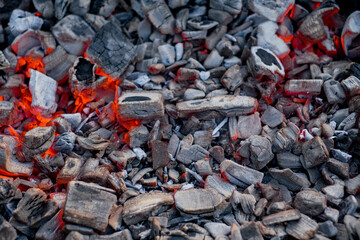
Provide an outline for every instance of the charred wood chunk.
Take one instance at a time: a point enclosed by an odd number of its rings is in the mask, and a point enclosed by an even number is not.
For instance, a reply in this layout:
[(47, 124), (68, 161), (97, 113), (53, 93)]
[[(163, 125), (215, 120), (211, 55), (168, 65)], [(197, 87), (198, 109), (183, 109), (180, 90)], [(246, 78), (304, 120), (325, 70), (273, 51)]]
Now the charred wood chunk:
[(39, 214), (42, 215), (41, 211), (43, 210), (43, 206), (45, 202), (46, 197), (47, 197), (45, 193), (41, 190), (37, 188), (29, 188), (31, 189), (27, 190), (25, 194), (18, 204), (16, 209), (13, 211), (13, 215), (16, 220), (23, 223), (29, 224), (30, 219), (35, 216)]
[(244, 81), (244, 79), (248, 73), (247, 69), (239, 66), (240, 65), (236, 64), (235, 65), (228, 69), (223, 76), (221, 80), (222, 84), (230, 91), (233, 91), (239, 87)]
[(33, 0), (33, 3), (36, 10), (40, 13), (42, 17), (47, 18), (52, 18), (54, 14), (54, 6), (53, 1), (49, 0)]
[(32, 97), (32, 101), (31, 105), (33, 113), (42, 114), (50, 114), (55, 112), (57, 107), (56, 98), (57, 82), (53, 79), (38, 71), (31, 69), (30, 73), (31, 75), (29, 84), (30, 90)]
[(41, 226), (39, 229), (36, 233), (35, 238), (40, 240), (55, 239), (60, 239), (64, 238), (64, 232), (62, 231), (62, 227), (64, 223), (62, 219), (62, 217), (63, 211), (58, 211), (58, 213), (54, 215), (51, 219)]
[[(238, 121), (236, 126), (236, 122), (234, 123), (235, 125), (235, 129), (234, 133), (236, 138), (236, 133), (239, 139), (246, 139), (254, 135), (259, 135), (261, 132), (262, 128), (260, 119), (259, 114), (258, 112), (254, 112), (256, 113), (246, 116), (239, 116)], [(229, 123), (229, 129), (230, 127), (230, 121)]]
[(15, 240), (17, 237), (17, 233), (14, 227), (0, 215), (0, 239), (3, 240)]
[(273, 224), (286, 222), (300, 219), (301, 217), (299, 210), (295, 209), (291, 209), (293, 210), (289, 210), (283, 211), (269, 215), (263, 218), (262, 222), (266, 225), (270, 225)]
[(353, 44), (353, 40), (355, 42), (358, 38), (360, 34), (360, 28), (359, 24), (360, 18), (360, 11), (355, 11), (348, 17), (343, 27), (341, 37), (343, 49), (346, 55), (351, 58), (356, 58), (360, 57), (359, 50), (359, 45), (357, 44)]
[(272, 21), (277, 22), (281, 22), (286, 14), (288, 13), (294, 4), (295, 0), (282, 0), (274, 2), (275, 1), (259, 0), (251, 0), (248, 2), (248, 6), (250, 10)]
[(213, 189), (189, 189), (187, 190), (180, 190), (176, 192), (174, 196), (176, 208), (182, 212), (190, 214), (195, 214), (212, 213), (220, 206), (224, 199), (219, 193)]
[(70, 67), (72, 66), (76, 58), (76, 56), (68, 54), (64, 49), (63, 47), (59, 45), (56, 49), (42, 59), (43, 62), (45, 66), (45, 70), (47, 75), (52, 78), (58, 82), (61, 82), (67, 78)]
[(76, 140), (82, 148), (89, 150), (96, 150), (98, 151), (106, 149), (110, 144), (109, 140), (101, 138), (100, 136), (96, 135), (90, 135), (88, 138), (77, 136)]
[(284, 68), (282, 64), (275, 54), (271, 51), (267, 49), (260, 47), (251, 47), (251, 55), (247, 62), (247, 64), (252, 73), (253, 76), (258, 79), (262, 79), (264, 77), (268, 79), (277, 83), (281, 81), (285, 77), (285, 72)]
[(0, 135), (0, 169), (13, 174), (28, 175), (32, 174), (33, 168), (33, 164), (30, 162), (19, 162), (16, 156), (16, 152), (15, 148), (16, 148), (18, 143), (13, 137), (4, 135)]
[(7, 179), (1, 178), (0, 179), (0, 200), (5, 200), (15, 195), (15, 190)]
[(87, 22), (80, 17), (76, 15), (68, 15), (63, 18), (52, 28), (52, 32), (55, 37), (59, 43), (68, 53), (73, 54), (78, 56), (83, 54), (92, 38), (95, 36), (95, 32), (87, 23)]
[(344, 79), (341, 83), (342, 86), (345, 90), (350, 96), (354, 96), (358, 94), (360, 91), (360, 81), (357, 77), (353, 76), (349, 76), (348, 78)]
[(55, 138), (55, 127), (51, 126), (52, 127), (37, 127), (27, 132), (24, 136), (23, 150), (26, 154), (31, 155), (40, 154), (45, 152), (49, 149), (53, 142)]
[(11, 45), (12, 50), (19, 56), (24, 56), (32, 49), (36, 49), (36, 48), (41, 46), (41, 42), (35, 31), (30, 29), (15, 38)]
[(114, 173), (114, 172), (109, 175), (108, 180), (109, 184), (115, 189), (117, 193), (121, 194), (125, 192), (126, 192), (127, 188), (124, 180), (122, 175), (121, 177), (119, 173)]
[(124, 222), (128, 225), (132, 225), (144, 220), (148, 219), (151, 215), (161, 213), (159, 212), (165, 211), (174, 204), (174, 200), (172, 195), (168, 193), (159, 192), (155, 190), (154, 192), (142, 194), (125, 202), (123, 206), (123, 218)]
[(0, 127), (7, 125), (12, 125), (14, 122), (16, 118), (16, 110), (15, 106), (13, 102), (5, 101), (0, 101)]
[(68, 192), (66, 201), (64, 209), (63, 219), (67, 222), (77, 224), (95, 229), (99, 231), (104, 232), (108, 224), (108, 220), (112, 207), (115, 203), (117, 199), (115, 195), (107, 191), (107, 189), (99, 186), (95, 184), (78, 181), (71, 181), (68, 186)]
[(262, 182), (263, 177), (264, 175), (263, 173), (247, 167), (245, 166), (240, 165), (230, 160), (224, 160), (220, 165), (220, 169), (222, 174), (232, 183), (240, 187), (245, 188), (252, 184), (254, 184), (258, 182)]
[(95, 36), (91, 41), (89, 46), (87, 50), (87, 54), (90, 59), (101, 67), (104, 72), (109, 75), (113, 78), (117, 78), (124, 72), (126, 68), (135, 56), (135, 48), (129, 40), (123, 33), (120, 27), (120, 23), (113, 17), (110, 22), (106, 24), (97, 32)]
[(272, 149), (274, 153), (283, 152), (281, 151), (289, 150), (293, 147), (296, 142), (297, 142), (300, 131), (296, 125), (292, 123), (289, 123), (288, 126), (283, 128), (276, 132), (272, 142)]
[(154, 27), (158, 29), (160, 33), (165, 34), (169, 34), (173, 35), (175, 32), (175, 20), (168, 6), (165, 2), (164, 0), (155, 1), (151, 0), (142, 0), (141, 2), (144, 13), (148, 19), (153, 25)]
[(164, 114), (164, 107), (163, 102), (164, 102), (162, 94), (160, 93), (148, 91), (143, 91), (139, 92), (125, 92), (119, 97), (118, 102), (118, 107), (117, 105), (119, 117), (125, 119), (154, 119), (161, 118)]
[(221, 116), (227, 116), (227, 117), (250, 114), (256, 110), (258, 106), (258, 101), (254, 98), (246, 96), (226, 95), (216, 96), (210, 98), (198, 100), (193, 100), (181, 102), (176, 105), (177, 109), (179, 113), (179, 117), (184, 118), (189, 118), (192, 114), (199, 119), (210, 119), (215, 118)]
[(12, 13), (10, 18), (9, 25), (11, 33), (15, 36), (17, 36), (21, 34), (30, 29), (35, 30), (39, 30), (44, 22), (42, 18), (36, 16), (29, 12), (24, 11), (19, 9), (15, 9)]
[(288, 224), (286, 228), (286, 233), (295, 238), (300, 240), (301, 239), (311, 239), (315, 234), (318, 230), (319, 227), (316, 221), (304, 214), (301, 214), (301, 218), (297, 221), (293, 221), (289, 223)]
[(285, 185), (289, 190), (294, 191), (298, 191), (302, 189), (303, 187), (306, 188), (310, 187), (311, 183), (309, 181), (306, 177), (295, 173), (291, 170), (287, 168), (287, 169), (282, 170), (271, 168), (269, 170), (270, 175), (281, 184)]
[(305, 167), (307, 168), (311, 168), (319, 165), (325, 162), (329, 159), (329, 153), (326, 146), (322, 140), (319, 136), (316, 136), (316, 137), (304, 143), (302, 148), (302, 152), (304, 156)]
[(76, 158), (68, 157), (65, 162), (65, 163), (64, 167), (61, 170), (57, 178), (57, 183), (60, 184), (66, 184), (71, 181), (76, 179), (80, 172), (80, 169), (82, 164), (82, 160), (78, 158)]
[(118, 4), (119, 4), (120, 0), (95, 0), (92, 4), (91, 13), (92, 13), (106, 17), (110, 15), (115, 9)]
[(176, 158), (177, 160), (178, 161), (187, 165), (193, 163), (191, 162), (197, 161), (203, 159), (210, 154), (209, 153), (206, 149), (205, 149), (199, 145), (193, 145), (189, 147), (183, 147), (178, 154)]
[(243, 6), (242, 1), (238, 0), (223, 0), (219, 1), (215, 0), (211, 0), (210, 2), (210, 6), (211, 8), (225, 11), (229, 12), (231, 14), (240, 14)]
[(344, 102), (346, 98), (346, 95), (344, 90), (342, 86), (338, 81), (329, 79), (331, 80), (327, 80), (323, 85), (324, 91), (328, 101), (331, 104), (340, 104)]
[(51, 148), (58, 152), (66, 153), (70, 153), (73, 150), (75, 142), (76, 136), (73, 132), (66, 132), (62, 134), (55, 137), (54, 143)]
[(216, 190), (219, 194), (223, 195), (226, 199), (229, 199), (231, 197), (232, 193), (236, 188), (236, 186), (228, 182), (227, 182), (220, 178), (220, 176), (213, 175), (209, 175), (206, 179), (206, 180), (205, 184), (207, 189), (211, 188)]
[(167, 166), (170, 161), (170, 159), (168, 149), (168, 144), (164, 142), (157, 140), (153, 140), (155, 141), (151, 141), (152, 160), (153, 162), (153, 169), (157, 170), (156, 169)]
[(294, 201), (294, 207), (298, 209), (302, 213), (314, 217), (319, 215), (325, 210), (326, 206), (326, 196), (314, 190), (304, 190), (297, 193), (296, 197)]

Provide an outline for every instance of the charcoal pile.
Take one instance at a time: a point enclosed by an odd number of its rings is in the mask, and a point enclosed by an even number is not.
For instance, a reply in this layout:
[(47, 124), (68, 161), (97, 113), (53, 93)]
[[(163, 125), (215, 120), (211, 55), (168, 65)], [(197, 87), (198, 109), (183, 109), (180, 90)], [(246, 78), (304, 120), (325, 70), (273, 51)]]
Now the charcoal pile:
[(160, 240), (173, 239), (206, 240), (277, 239), (360, 239), (360, 131), (360, 5), (357, 0), (342, 1), (324, 0), (2, 0), (0, 7), (0, 240), (63, 239), (69, 240), (152, 239)]

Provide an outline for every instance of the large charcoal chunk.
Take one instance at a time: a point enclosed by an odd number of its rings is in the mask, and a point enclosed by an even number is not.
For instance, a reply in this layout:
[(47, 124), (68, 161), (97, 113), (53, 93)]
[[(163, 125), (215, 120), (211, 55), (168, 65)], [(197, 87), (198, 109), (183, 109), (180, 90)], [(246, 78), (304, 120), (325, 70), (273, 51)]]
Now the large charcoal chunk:
[(12, 125), (14, 121), (16, 118), (16, 109), (14, 103), (9, 101), (0, 101), (0, 127), (7, 125)]
[(352, 50), (352, 45), (359, 46), (355, 44), (353, 44), (353, 41), (359, 37), (360, 33), (360, 11), (355, 11), (348, 17), (343, 27), (342, 32), (342, 43), (343, 49), (346, 55), (350, 57), (350, 58), (359, 57), (359, 47), (354, 47)]
[(247, 2), (250, 10), (272, 21), (276, 21), (281, 22), (284, 17), (294, 4), (295, 0), (279, 0), (275, 1), (263, 0), (250, 0)]
[(39, 30), (44, 22), (42, 18), (33, 15), (32, 13), (24, 11), (19, 9), (15, 9), (12, 13), (10, 18), (9, 25), (11, 33), (15, 36), (17, 36), (26, 31), (30, 29), (37, 30)]
[(220, 176), (213, 175), (209, 175), (206, 179), (205, 185), (207, 189), (211, 188), (216, 190), (216, 191), (222, 195), (227, 199), (228, 199), (231, 197), (232, 193), (236, 188), (236, 186), (220, 178)]
[(215, 211), (218, 206), (222, 203), (223, 197), (213, 189), (190, 189), (186, 190), (181, 190), (176, 192), (174, 196), (176, 208), (183, 212), (191, 214), (198, 214), (207, 213)]
[(243, 5), (241, 0), (210, 0), (210, 7), (214, 9), (226, 11), (230, 13), (231, 14), (240, 14), (242, 9), (242, 7)]
[(17, 234), (15, 228), (0, 215), (0, 240), (15, 240), (17, 238)]
[(289, 190), (294, 191), (299, 191), (302, 187), (306, 188), (310, 187), (311, 184), (308, 179), (299, 175), (295, 173), (291, 170), (287, 168), (287, 169), (282, 170), (271, 168), (269, 170), (270, 175), (280, 183), (286, 186)]
[(95, 184), (87, 183), (79, 181), (71, 181), (68, 186), (68, 192), (66, 201), (64, 209), (63, 219), (68, 222), (90, 227), (103, 232), (105, 231), (108, 224), (108, 219), (113, 205), (117, 199), (115, 195), (105, 190), (107, 188), (103, 188)]
[(163, 97), (161, 93), (154, 92), (148, 91), (136, 91), (132, 92), (125, 92), (119, 97), (118, 102), (118, 113), (120, 118), (127, 119), (148, 119), (161, 118), (164, 114)]
[(46, 152), (49, 149), (53, 142), (55, 137), (55, 127), (51, 126), (53, 127), (38, 127), (34, 128), (26, 133), (24, 136), (23, 151), (27, 154), (31, 154), (33, 155)]
[(110, 22), (106, 24), (97, 32), (95, 36), (91, 41), (89, 46), (87, 50), (87, 54), (90, 59), (101, 67), (104, 72), (109, 75), (113, 78), (118, 78), (124, 71), (134, 57), (135, 53), (135, 48), (129, 40), (123, 33), (120, 27), (120, 23), (113, 17)]
[(166, 193), (156, 191), (154, 192), (142, 194), (125, 202), (124, 204), (123, 217), (124, 222), (128, 225), (132, 225), (137, 223), (141, 221), (147, 220), (153, 213), (159, 213), (159, 210), (162, 209), (166, 210), (166, 209), (174, 204), (174, 200), (172, 194)]
[(305, 167), (307, 168), (311, 168), (319, 165), (325, 162), (329, 159), (329, 153), (324, 143), (320, 137), (316, 135), (316, 137), (308, 141), (303, 144), (302, 150), (304, 157)]
[(165, 2), (164, 0), (143, 0), (141, 1), (142, 7), (142, 9), (149, 21), (150, 22), (158, 29), (160, 33), (165, 34), (174, 34), (175, 32), (175, 20), (168, 6)]
[(309, 239), (313, 237), (317, 231), (319, 227), (315, 220), (312, 219), (306, 215), (302, 214), (301, 215), (301, 219), (297, 221), (293, 221), (289, 223), (288, 224), (286, 228), (286, 232), (291, 236), (297, 239)]
[(56, 111), (57, 105), (56, 100), (57, 82), (53, 79), (38, 71), (31, 69), (30, 74), (31, 75), (29, 84), (32, 97), (32, 102), (31, 106), (33, 111), (37, 113), (41, 113), (46, 114), (53, 113)]
[(316, 191), (310, 190), (305, 190), (298, 193), (297, 193), (296, 197), (294, 201), (294, 207), (298, 209), (302, 213), (311, 216), (316, 216), (320, 214), (325, 210), (326, 206), (326, 197), (322, 194)]
[(90, 41), (95, 35), (94, 31), (87, 23), (87, 22), (80, 17), (75, 15), (68, 15), (62, 19), (52, 28), (52, 32), (55, 37), (59, 43), (68, 53), (79, 56), (83, 54)]
[(240, 165), (230, 160), (224, 160), (220, 165), (220, 169), (223, 175), (232, 183), (238, 186), (245, 188), (252, 184), (259, 183), (257, 182), (261, 183), (264, 175), (263, 173), (247, 167), (245, 166)]

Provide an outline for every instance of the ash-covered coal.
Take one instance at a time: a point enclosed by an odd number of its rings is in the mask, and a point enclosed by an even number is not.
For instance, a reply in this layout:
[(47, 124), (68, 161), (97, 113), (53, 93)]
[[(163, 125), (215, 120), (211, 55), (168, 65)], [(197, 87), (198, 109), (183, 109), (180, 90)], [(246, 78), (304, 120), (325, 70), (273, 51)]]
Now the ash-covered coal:
[(360, 239), (360, 214), (359, 210), (360, 114), (360, 14), (357, 1), (313, 0), (160, 0), (33, 0), (17, 1), (3, 0), (0, 4), (0, 239), (28, 239), (158, 239)]

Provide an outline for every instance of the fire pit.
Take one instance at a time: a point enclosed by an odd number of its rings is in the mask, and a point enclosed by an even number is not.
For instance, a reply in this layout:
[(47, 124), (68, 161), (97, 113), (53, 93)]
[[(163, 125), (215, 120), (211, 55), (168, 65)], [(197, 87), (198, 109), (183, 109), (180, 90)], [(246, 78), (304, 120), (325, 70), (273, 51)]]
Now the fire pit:
[(233, 239), (360, 239), (360, 218), (359, 206), (360, 172), (360, 6), (359, 1), (311, 0), (119, 0), (5, 0), (0, 3), (0, 223), (0, 240), (31, 239), (93, 240), (98, 239)]

